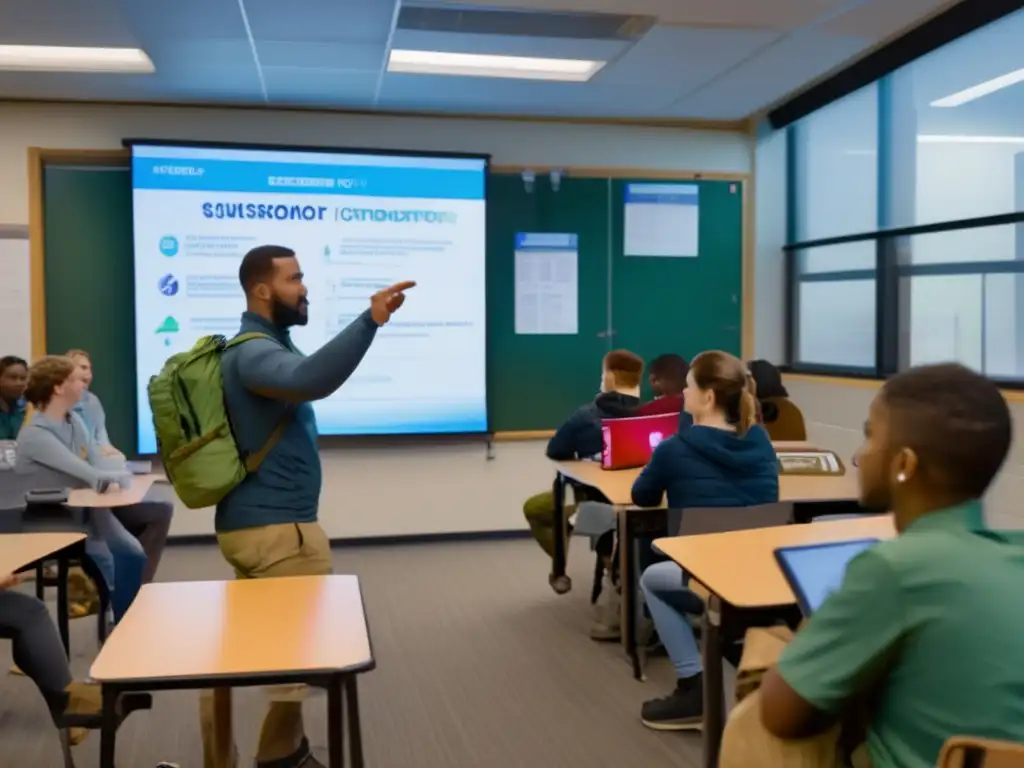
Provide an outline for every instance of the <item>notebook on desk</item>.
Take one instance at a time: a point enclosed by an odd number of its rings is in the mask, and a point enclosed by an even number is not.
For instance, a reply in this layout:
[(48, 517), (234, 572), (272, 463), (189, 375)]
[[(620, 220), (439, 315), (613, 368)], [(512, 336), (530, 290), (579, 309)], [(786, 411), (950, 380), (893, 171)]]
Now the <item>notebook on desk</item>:
[(664, 439), (678, 433), (679, 413), (669, 413), (650, 416), (602, 420), (603, 445), (601, 459), (602, 468), (608, 470), (625, 469), (645, 466), (649, 461), (654, 448)]
[(779, 548), (773, 552), (805, 618), (811, 616), (842, 583), (848, 563), (857, 555), (878, 543), (877, 537), (838, 542)]

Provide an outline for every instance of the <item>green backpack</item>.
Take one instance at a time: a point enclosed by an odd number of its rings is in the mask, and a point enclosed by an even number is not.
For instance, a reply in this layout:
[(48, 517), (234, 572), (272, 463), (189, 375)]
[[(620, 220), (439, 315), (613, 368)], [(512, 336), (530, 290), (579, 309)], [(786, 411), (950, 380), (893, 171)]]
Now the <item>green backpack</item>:
[(191, 350), (169, 357), (159, 374), (149, 380), (148, 393), (159, 450), (167, 476), (182, 502), (190, 509), (212, 506), (218, 503), (250, 473), (255, 471), (283, 434), (287, 421), (282, 419), (260, 451), (244, 456), (237, 443), (228, 416), (223, 388), (222, 357), (227, 349), (250, 340), (270, 337), (260, 333), (244, 333), (228, 341), (221, 335), (206, 336), (198, 340)]

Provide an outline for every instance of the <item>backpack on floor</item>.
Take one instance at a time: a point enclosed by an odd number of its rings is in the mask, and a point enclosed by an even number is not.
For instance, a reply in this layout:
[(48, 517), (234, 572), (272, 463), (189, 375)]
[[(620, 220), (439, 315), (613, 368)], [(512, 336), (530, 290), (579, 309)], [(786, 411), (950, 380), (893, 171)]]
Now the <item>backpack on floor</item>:
[(255, 471), (283, 434), (288, 422), (282, 419), (260, 451), (245, 456), (238, 445), (229, 420), (223, 386), (222, 360), (227, 349), (254, 339), (272, 337), (259, 333), (244, 333), (228, 341), (221, 335), (206, 336), (198, 340), (190, 350), (170, 357), (160, 372), (149, 380), (148, 394), (159, 451), (168, 478), (182, 502), (190, 509), (214, 506), (251, 473)]

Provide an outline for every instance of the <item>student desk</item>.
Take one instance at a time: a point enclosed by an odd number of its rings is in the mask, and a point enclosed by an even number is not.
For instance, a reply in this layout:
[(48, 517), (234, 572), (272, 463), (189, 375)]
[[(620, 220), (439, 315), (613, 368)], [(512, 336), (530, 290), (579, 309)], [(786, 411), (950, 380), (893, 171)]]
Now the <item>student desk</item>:
[(833, 542), (863, 538), (890, 539), (896, 534), (891, 515), (876, 515), (845, 520), (658, 539), (654, 545), (708, 590), (710, 596), (702, 620), (702, 645), (704, 693), (704, 766), (714, 768), (717, 764), (725, 717), (721, 630), (724, 614), (727, 619), (736, 614), (791, 605), (796, 601), (774, 557), (774, 550), (780, 547)]
[(61, 559), (65, 551), (85, 540), (84, 533), (43, 532), (45, 533), (16, 533), (0, 535), (0, 575), (14, 573), (45, 558), (54, 557)]
[(45, 559), (53, 557), (57, 560), (58, 569), (57, 624), (66, 655), (70, 656), (69, 619), (67, 594), (69, 562), (74, 557), (84, 556), (84, 546), (85, 534), (80, 532), (39, 532), (37, 533), (13, 533), (0, 535), (0, 575), (16, 572)]
[(133, 505), (142, 501), (152, 486), (162, 476), (150, 474), (133, 476), (129, 489), (108, 490), (102, 494), (91, 489), (80, 489), (72, 490), (69, 495), (67, 506), (79, 508), (108, 508)]
[[(567, 532), (564, 515), (565, 487), (570, 481), (597, 490), (619, 509), (619, 562), (622, 587), (622, 641), (631, 662), (636, 679), (643, 679), (642, 665), (637, 645), (635, 597), (638, 586), (635, 570), (637, 539), (644, 534), (661, 535), (665, 533), (666, 511), (664, 507), (643, 509), (632, 505), (631, 492), (633, 484), (643, 468), (604, 471), (599, 463), (591, 461), (554, 462), (557, 475), (554, 491), (555, 520), (553, 574), (564, 575)], [(841, 505), (840, 509), (828, 511), (860, 511), (856, 501), (859, 495), (856, 470), (850, 466), (842, 476), (780, 475), (780, 502), (794, 504), (794, 522), (809, 522), (816, 508), (824, 504)], [(814, 449), (810, 442), (773, 442), (776, 450)]]
[(146, 584), (120, 623), (114, 629), (91, 668), (90, 676), (103, 686), (103, 716), (100, 768), (114, 768), (117, 695), (126, 691), (213, 688), (217, 690), (218, 733), (230, 732), (230, 687), (300, 683), (328, 689), (329, 768), (343, 767), (343, 690), (346, 699), (349, 748), (353, 767), (363, 768), (356, 675), (375, 667), (358, 577), (346, 576), (305, 576), (242, 580)]

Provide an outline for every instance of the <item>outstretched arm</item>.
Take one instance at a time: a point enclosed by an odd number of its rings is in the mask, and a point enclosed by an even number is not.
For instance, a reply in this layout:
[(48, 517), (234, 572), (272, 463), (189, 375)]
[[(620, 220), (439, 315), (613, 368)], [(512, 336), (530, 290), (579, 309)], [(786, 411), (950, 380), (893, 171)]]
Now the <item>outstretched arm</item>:
[(293, 402), (303, 402), (321, 399), (330, 395), (345, 383), (365, 356), (376, 334), (377, 325), (367, 310), (315, 353), (307, 357), (290, 350), (273, 341), (262, 339), (249, 340), (238, 347), (238, 371), (243, 384), (249, 390), (266, 397)]

